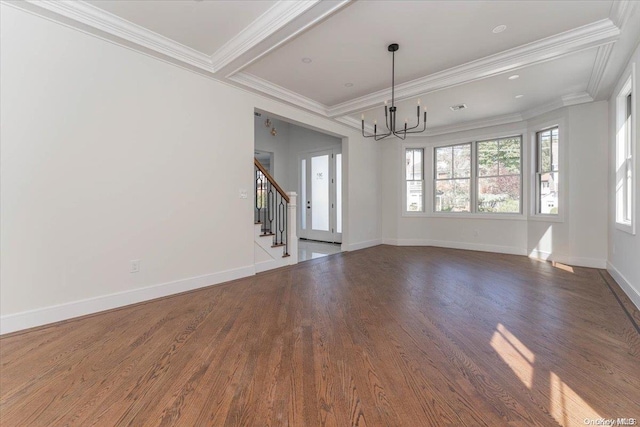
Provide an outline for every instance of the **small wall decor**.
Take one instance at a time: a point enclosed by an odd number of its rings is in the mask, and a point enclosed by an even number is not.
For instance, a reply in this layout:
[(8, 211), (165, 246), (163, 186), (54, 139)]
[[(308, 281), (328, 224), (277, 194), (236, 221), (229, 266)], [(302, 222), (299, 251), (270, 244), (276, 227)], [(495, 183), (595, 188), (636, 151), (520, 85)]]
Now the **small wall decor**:
[(274, 135), (274, 138), (277, 134), (277, 131), (275, 127), (272, 127), (271, 132), (270, 132), (273, 137)]

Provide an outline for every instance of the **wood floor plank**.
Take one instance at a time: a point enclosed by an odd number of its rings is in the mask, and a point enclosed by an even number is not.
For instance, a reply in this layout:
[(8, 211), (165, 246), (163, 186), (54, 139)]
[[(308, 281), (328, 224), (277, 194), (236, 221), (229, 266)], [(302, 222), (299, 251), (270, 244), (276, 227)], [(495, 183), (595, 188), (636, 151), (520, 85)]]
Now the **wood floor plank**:
[(0, 338), (0, 425), (5, 426), (310, 426), (580, 426), (586, 418), (640, 418), (640, 340), (638, 311), (606, 272), (536, 261), (526, 257), (426, 247), (382, 247), (335, 255), (224, 284)]

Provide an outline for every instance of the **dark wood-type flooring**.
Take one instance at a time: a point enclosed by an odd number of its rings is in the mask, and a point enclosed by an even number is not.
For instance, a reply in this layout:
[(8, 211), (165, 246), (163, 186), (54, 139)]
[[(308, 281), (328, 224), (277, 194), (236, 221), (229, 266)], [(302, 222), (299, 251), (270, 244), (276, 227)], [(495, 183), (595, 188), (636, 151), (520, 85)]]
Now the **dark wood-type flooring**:
[(640, 316), (612, 279), (602, 270), (556, 266), (525, 257), (436, 248), (380, 246), (355, 252), (340, 254), (217, 286), (0, 338), (0, 425), (11, 426), (351, 426), (529, 426), (584, 425), (584, 419), (629, 417), (640, 418), (640, 335), (631, 318)]

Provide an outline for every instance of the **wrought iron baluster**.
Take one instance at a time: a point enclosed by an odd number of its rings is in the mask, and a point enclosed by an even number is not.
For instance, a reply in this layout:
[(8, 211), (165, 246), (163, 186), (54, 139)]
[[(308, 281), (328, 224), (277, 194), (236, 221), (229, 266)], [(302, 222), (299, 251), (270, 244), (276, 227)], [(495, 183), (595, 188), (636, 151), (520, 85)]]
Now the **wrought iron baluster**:
[(285, 220), (285, 214), (286, 216), (285, 209), (284, 200), (281, 196), (280, 198), (280, 202), (278, 206), (279, 228), (278, 230), (280, 239), (279, 238), (279, 243), (282, 244), (284, 243)]
[(273, 188), (271, 181), (267, 183), (268, 190), (267, 195), (268, 193), (267, 199), (268, 233), (273, 233), (274, 210), (275, 206)]

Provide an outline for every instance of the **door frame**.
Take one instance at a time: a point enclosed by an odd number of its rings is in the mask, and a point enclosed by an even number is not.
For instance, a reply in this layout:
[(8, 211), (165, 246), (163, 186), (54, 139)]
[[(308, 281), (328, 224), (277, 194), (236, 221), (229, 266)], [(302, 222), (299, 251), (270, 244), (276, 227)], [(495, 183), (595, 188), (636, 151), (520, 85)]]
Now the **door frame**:
[[(336, 180), (337, 176), (335, 155), (340, 154), (342, 157), (341, 167), (342, 177), (341, 188), (342, 198), (341, 202), (342, 210), (342, 231), (344, 231), (344, 215), (345, 211), (344, 206), (344, 180), (345, 176), (344, 171), (344, 156), (342, 152), (342, 144), (338, 144), (298, 154), (297, 167), (297, 185), (299, 197), (297, 223), (298, 237), (311, 240), (326, 241), (334, 243), (342, 243), (342, 232), (337, 233), (337, 184)], [(319, 231), (316, 233), (327, 233), (324, 237), (330, 235), (329, 239), (323, 238), (309, 229), (310, 225), (310, 218), (306, 218), (307, 230), (302, 230), (302, 215), (307, 215), (307, 201), (302, 198), (303, 194), (308, 197), (310, 186), (309, 180), (305, 179), (307, 187), (303, 193), (302, 189), (302, 181), (301, 177), (302, 171), (302, 159), (307, 160), (306, 173), (308, 178), (310, 176), (311, 158), (315, 154), (325, 153), (327, 152), (331, 154), (329, 165), (330, 177), (331, 181), (329, 189), (329, 202), (332, 206), (329, 215), (329, 228), (333, 231)]]

